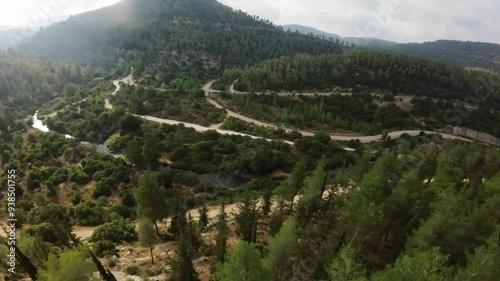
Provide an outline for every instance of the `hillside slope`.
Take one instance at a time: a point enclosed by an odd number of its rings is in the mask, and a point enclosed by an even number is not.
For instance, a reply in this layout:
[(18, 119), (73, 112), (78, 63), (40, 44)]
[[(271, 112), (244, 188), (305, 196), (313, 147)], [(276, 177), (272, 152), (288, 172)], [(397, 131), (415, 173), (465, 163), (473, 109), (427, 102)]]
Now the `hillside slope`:
[(439, 40), (430, 42), (418, 43), (405, 43), (401, 44), (376, 38), (367, 38), (345, 37), (329, 33), (307, 26), (293, 24), (284, 26), (285, 30), (297, 31), (303, 34), (312, 34), (320, 38), (331, 41), (339, 40), (362, 47), (384, 50), (433, 60), (442, 61), (460, 66), (467, 67), (480, 68), (497, 72), (500, 72), (500, 45), (492, 43), (451, 40)]
[(296, 31), (303, 34), (311, 34), (318, 37), (331, 41), (339, 40), (345, 42), (350, 45), (355, 45), (363, 47), (374, 48), (386, 48), (398, 44), (398, 43), (390, 41), (377, 38), (361, 37), (343, 37), (339, 35), (322, 31), (312, 27), (301, 25), (293, 24), (285, 25), (282, 27), (286, 30)]
[(132, 65), (140, 73), (158, 80), (171, 80), (180, 74), (195, 73), (202, 75), (219, 72), (227, 67), (250, 64), (267, 59), (296, 54), (319, 54), (340, 52), (340, 45), (309, 36), (284, 31), (268, 21), (258, 20), (242, 12), (238, 12), (213, 0), (125, 0), (112, 6), (75, 16), (66, 21), (55, 24), (41, 31), (30, 41), (20, 45), (19, 49), (22, 53), (37, 57), (45, 57), (109, 68), (118, 67), (124, 71)]
[(417, 43), (401, 44), (387, 48), (387, 50), (434, 60), (439, 60), (465, 67), (475, 67), (482, 68), (498, 72), (500, 71), (500, 45), (491, 43), (477, 42), (468, 42), (452, 40), (439, 40), (434, 42)]

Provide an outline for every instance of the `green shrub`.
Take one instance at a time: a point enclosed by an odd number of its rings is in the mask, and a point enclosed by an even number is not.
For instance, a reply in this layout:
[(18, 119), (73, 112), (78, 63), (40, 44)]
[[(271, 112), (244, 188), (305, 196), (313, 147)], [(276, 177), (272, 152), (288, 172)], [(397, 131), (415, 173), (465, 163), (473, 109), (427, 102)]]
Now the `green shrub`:
[(122, 242), (132, 242), (137, 240), (138, 236), (137, 231), (136, 233), (135, 227), (130, 220), (120, 219), (122, 220), (118, 220), (108, 223), (104, 224), (96, 229), (91, 237), (90, 241), (93, 242), (102, 240), (106, 240), (117, 243)]
[(118, 250), (113, 242), (106, 240), (101, 240), (96, 242), (92, 245), (95, 255), (101, 258), (107, 256), (119, 255), (118, 254)]

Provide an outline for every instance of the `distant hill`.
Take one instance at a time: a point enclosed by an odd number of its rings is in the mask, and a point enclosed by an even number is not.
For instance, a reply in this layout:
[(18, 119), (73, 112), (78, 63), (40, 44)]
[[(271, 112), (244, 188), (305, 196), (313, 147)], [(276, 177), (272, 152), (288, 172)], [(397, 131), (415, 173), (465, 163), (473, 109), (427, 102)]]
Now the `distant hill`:
[(253, 64), (262, 60), (298, 54), (309, 54), (314, 55), (340, 52), (342, 46), (313, 37), (286, 31), (266, 20), (260, 20), (243, 12), (234, 10), (214, 0), (123, 0), (115, 5), (71, 17), (67, 20), (43, 29), (27, 42), (17, 48), (24, 54), (36, 57), (45, 57), (95, 66), (126, 71), (131, 66), (146, 77), (161, 80), (171, 80), (182, 74), (208, 75), (218, 73), (229, 67)]
[(500, 44), (477, 42), (446, 40), (439, 40), (434, 42), (416, 43), (400, 44), (386, 48), (387, 50), (424, 58), (443, 61), (461, 66), (470, 67), (476, 67), (491, 70), (496, 72), (500, 72)]
[(297, 31), (300, 33), (305, 34), (312, 34), (315, 36), (324, 36), (326, 39), (331, 40), (341, 39), (342, 37), (339, 35), (331, 33), (328, 33), (312, 27), (294, 24), (289, 24), (291, 25), (285, 25), (282, 27), (286, 30)]
[(364, 47), (375, 48), (385, 48), (389, 46), (397, 45), (398, 43), (390, 41), (380, 39), (376, 38), (360, 37), (361, 38), (353, 37), (343, 37), (339, 35), (325, 32), (312, 27), (300, 25), (292, 24), (290, 25), (285, 25), (282, 27), (286, 30), (297, 31), (303, 34), (312, 34), (321, 38), (332, 41), (339, 40), (346, 42), (350, 45), (354, 44), (355, 45)]
[(479, 42), (448, 40), (440, 40), (432, 42), (418, 43), (404, 43), (402, 44), (375, 38), (342, 37), (338, 35), (325, 32), (311, 27), (299, 25), (285, 25), (283, 29), (289, 29), (292, 31), (297, 31), (304, 34), (311, 34), (330, 41), (339, 40), (359, 46), (383, 50), (445, 62), (465, 67), (481, 68), (497, 72), (500, 72), (500, 44)]

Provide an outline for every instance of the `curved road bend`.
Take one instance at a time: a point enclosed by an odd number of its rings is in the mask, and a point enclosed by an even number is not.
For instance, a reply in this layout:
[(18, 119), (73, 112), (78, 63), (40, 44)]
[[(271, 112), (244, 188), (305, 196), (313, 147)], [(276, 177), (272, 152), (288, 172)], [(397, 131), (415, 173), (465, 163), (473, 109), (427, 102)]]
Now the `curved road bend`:
[[(204, 90), (207, 101), (217, 108), (226, 110), (229, 116), (236, 118), (245, 122), (268, 128), (281, 128), (283, 127), (278, 126), (241, 115), (224, 107), (210, 97), (211, 94), (218, 94), (220, 91), (210, 89), (215, 81), (211, 81), (202, 88)], [(187, 128), (192, 128), (200, 132), (205, 132), (210, 130), (214, 130), (214, 127), (206, 127), (196, 124), (169, 119), (165, 119), (151, 116), (135, 115), (145, 120), (163, 124), (177, 125), (184, 124)], [(332, 140), (341, 141), (359, 140), (363, 143), (368, 143), (382, 140), (382, 135), (370, 136), (353, 136), (331, 135)], [(116, 88), (117, 89), (111, 94), (114, 95), (120, 90), (120, 82), (130, 85), (135, 83), (132, 73), (124, 78), (112, 81)], [(403, 131), (397, 131), (387, 134), (393, 139), (399, 138), (404, 134), (408, 134), (414, 136), (419, 135), (422, 131), (420, 130), (405, 130)], [(247, 136), (256, 139), (264, 139), (268, 141), (273, 141), (273, 140), (228, 130), (215, 129), (219, 133), (225, 135), (232, 135)], [(430, 131), (423, 131), (427, 134), (439, 134), (445, 139), (454, 139), (466, 141), (470, 141), (471, 140), (448, 134)], [(304, 131), (297, 131), (304, 136), (314, 136), (316, 133)], [(107, 109), (111, 109), (112, 106), (107, 99)], [(294, 131), (289, 128), (283, 128), (286, 132)], [(295, 143), (288, 141), (283, 141), (292, 145)], [(345, 150), (353, 150), (347, 148)]]
[[(287, 132), (293, 131), (293, 129), (288, 128), (274, 125), (274, 124), (264, 122), (251, 118), (247, 117), (225, 108), (216, 101), (212, 99), (210, 94), (218, 93), (210, 89), (212, 85), (215, 81), (211, 81), (203, 87), (207, 101), (212, 104), (218, 108), (226, 110), (229, 116), (233, 117), (245, 122), (264, 127), (276, 129), (277, 128), (283, 128)], [(407, 134), (412, 136), (416, 136), (423, 132), (427, 134), (437, 134), (441, 135), (445, 139), (450, 139), (466, 141), (470, 142), (471, 140), (461, 137), (449, 134), (431, 131), (413, 130), (404, 130), (402, 131), (398, 131), (392, 132), (387, 135), (394, 139), (400, 138), (403, 134)], [(367, 136), (356, 136), (334, 135), (330, 135), (332, 140), (341, 141), (345, 141), (358, 140), (362, 143), (368, 143), (382, 140), (383, 135)], [(305, 136), (313, 136), (316, 134), (312, 132), (302, 131), (296, 131)]]

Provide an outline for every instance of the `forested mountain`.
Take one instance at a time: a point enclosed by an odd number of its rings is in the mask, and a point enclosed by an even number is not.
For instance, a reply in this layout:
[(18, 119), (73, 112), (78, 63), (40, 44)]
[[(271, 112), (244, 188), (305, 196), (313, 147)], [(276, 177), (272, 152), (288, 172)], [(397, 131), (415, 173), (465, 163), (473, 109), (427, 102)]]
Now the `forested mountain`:
[(441, 61), (465, 67), (474, 67), (500, 72), (500, 44), (491, 43), (451, 40), (439, 40), (430, 42), (418, 43), (405, 43), (401, 44), (376, 38), (367, 38), (343, 37), (336, 34), (331, 34), (311, 27), (299, 25), (285, 25), (284, 28), (293, 31), (297, 31), (304, 34), (312, 34), (320, 38), (331, 41), (340, 40), (355, 45), (369, 48), (378, 49), (434, 60)]
[(338, 40), (343, 41), (350, 45), (353, 44), (359, 46), (371, 48), (385, 48), (390, 46), (397, 45), (398, 43), (381, 39), (376, 38), (362, 37), (343, 37), (339, 35), (325, 32), (312, 27), (300, 25), (292, 24), (290, 25), (283, 25), (284, 29), (287, 30), (296, 31), (303, 34), (310, 34), (330, 41), (334, 41)]
[(466, 67), (476, 67), (491, 70), (496, 72), (500, 72), (500, 45), (491, 43), (449, 40), (439, 40), (434, 42), (416, 43), (401, 44), (389, 47), (387, 50), (393, 51), (409, 55), (421, 57), (434, 60), (438, 60)]
[(94, 74), (89, 69), (76, 66), (58, 63), (47, 60), (32, 60), (10, 50), (11, 51), (0, 51), (0, 103), (15, 110), (19, 114), (26, 112), (33, 113), (39, 106), (51, 100), (65, 96), (69, 100), (78, 99), (82, 93), (80, 90), (70, 91), (70, 88), (77, 88), (77, 84), (82, 84), (92, 79)]
[[(469, 70), (439, 62), (435, 62), (418, 58), (375, 51), (362, 50), (362, 51), (347, 51), (340, 55), (300, 56), (276, 59), (260, 63), (252, 67), (227, 70), (219, 81), (219, 88), (223, 89), (237, 80), (235, 86), (236, 90), (255, 92), (270, 90), (275, 91), (333, 91), (338, 86), (362, 94), (381, 94), (386, 102), (394, 102), (397, 95), (416, 97), (412, 102), (417, 116), (449, 125), (461, 125), (477, 130), (500, 136), (500, 112), (500, 99), (496, 94), (500, 88), (500, 77), (495, 74)], [(392, 112), (392, 120), (402, 120), (403, 113)], [(353, 110), (348, 116), (361, 115), (361, 110)], [(338, 100), (345, 100), (345, 98), (330, 98), (334, 105), (338, 105)], [(471, 106), (475, 109), (465, 110), (462, 106)], [(271, 105), (280, 104), (269, 99)], [(287, 103), (281, 102), (281, 106), (287, 107)], [(367, 122), (365, 118), (356, 120)], [(337, 110), (331, 114), (338, 114)], [(336, 117), (331, 115), (332, 121)]]
[(284, 31), (268, 21), (250, 16), (240, 11), (236, 11), (213, 0), (125, 0), (112, 6), (72, 17), (66, 21), (52, 25), (39, 32), (30, 41), (18, 46), (21, 52), (32, 56), (66, 60), (83, 64), (104, 67), (117, 67), (124, 70), (131, 66), (146, 76), (160, 80), (171, 80), (177, 77), (179, 73), (201, 74), (219, 72), (228, 67), (254, 63), (263, 60), (292, 54), (322, 54), (339, 52), (341, 46), (312, 37)]
[(292, 31), (296, 31), (303, 34), (312, 34), (316, 36), (325, 37), (325, 39), (334, 41), (334, 40), (343, 38), (339, 35), (322, 31), (312, 27), (301, 25), (294, 24), (290, 24), (288, 25), (283, 25), (283, 28), (286, 30), (290, 29)]

